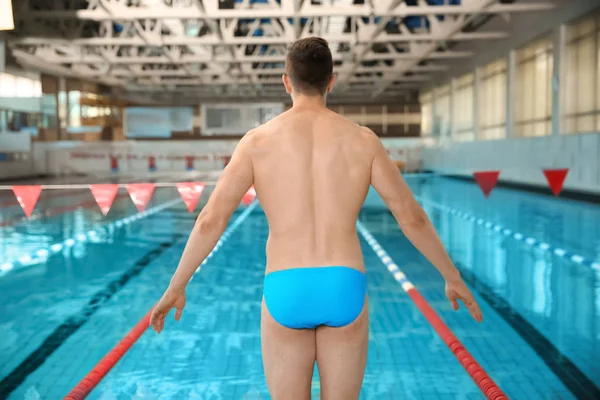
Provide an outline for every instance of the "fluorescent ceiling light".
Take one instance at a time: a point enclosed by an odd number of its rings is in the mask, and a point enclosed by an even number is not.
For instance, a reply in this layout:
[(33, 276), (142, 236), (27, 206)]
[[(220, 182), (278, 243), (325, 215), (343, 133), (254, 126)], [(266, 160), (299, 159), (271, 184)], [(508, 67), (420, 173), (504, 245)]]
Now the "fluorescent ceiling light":
[(0, 0), (0, 30), (10, 30), (14, 29), (14, 24), (12, 8), (11, 0)]

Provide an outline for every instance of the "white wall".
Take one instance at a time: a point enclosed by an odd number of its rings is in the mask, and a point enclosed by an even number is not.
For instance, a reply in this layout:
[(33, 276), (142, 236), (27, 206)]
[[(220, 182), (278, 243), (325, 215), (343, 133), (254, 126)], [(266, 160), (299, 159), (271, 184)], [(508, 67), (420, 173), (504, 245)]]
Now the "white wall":
[(389, 155), (392, 160), (404, 163), (405, 167), (405, 171), (416, 171), (422, 169), (422, 151), (425, 146), (433, 144), (435, 141), (430, 138), (422, 138), (382, 138), (381, 140)]
[(33, 150), (35, 173), (56, 176), (83, 174), (95, 176), (103, 176), (111, 174), (111, 156), (117, 157), (119, 164), (119, 171), (117, 175), (144, 174), (148, 172), (148, 157), (155, 157), (157, 172), (186, 172), (185, 156), (195, 156), (194, 165), (195, 170), (204, 171), (219, 169), (223, 167), (221, 156), (230, 155), (237, 144), (236, 140), (227, 141), (223, 140), (203, 141), (137, 141), (115, 142), (64, 142), (34, 143)]
[(424, 168), (443, 173), (463, 175), (472, 175), (474, 171), (500, 170), (500, 180), (505, 181), (547, 187), (547, 182), (541, 170), (556, 168), (568, 168), (569, 172), (563, 188), (600, 194), (600, 133), (584, 134), (558, 135), (534, 138), (512, 139), (492, 141), (481, 141), (458, 143), (448, 143), (435, 147), (430, 147), (423, 150), (423, 158)]
[(0, 179), (7, 179), (25, 177), (33, 175), (33, 160), (31, 156), (31, 138), (28, 132), (0, 132), (0, 153), (8, 156), (9, 161), (0, 161)]
[[(25, 168), (21, 165), (9, 173), (4, 163), (0, 163), (0, 179), (14, 177), (17, 172), (19, 177), (40, 175), (63, 176), (84, 174), (92, 176), (125, 175), (148, 175), (148, 156), (154, 156), (156, 160), (156, 174), (186, 172), (185, 156), (195, 156), (194, 169), (198, 171), (209, 171), (223, 169), (222, 157), (231, 155), (239, 140), (209, 140), (179, 141), (175, 140), (147, 141), (140, 140), (121, 142), (71, 142), (67, 141), (49, 142), (33, 142), (29, 162), (29, 167)], [(425, 142), (422, 138), (403, 139), (399, 138), (385, 138), (381, 140), (394, 161), (403, 161), (409, 170), (418, 170), (421, 166), (421, 152)], [(119, 159), (119, 173), (111, 172), (111, 154)]]
[(41, 111), (41, 97), (0, 97), (0, 108), (23, 112), (40, 113)]

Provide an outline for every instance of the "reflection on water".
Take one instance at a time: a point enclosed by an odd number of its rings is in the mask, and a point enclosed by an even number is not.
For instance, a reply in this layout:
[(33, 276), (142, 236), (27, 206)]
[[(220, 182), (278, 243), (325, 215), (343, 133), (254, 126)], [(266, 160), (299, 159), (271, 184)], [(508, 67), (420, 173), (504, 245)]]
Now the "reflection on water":
[[(528, 246), (524, 243), (471, 221), (426, 205), (425, 209), (436, 227), (453, 260), (462, 268), (472, 273), (477, 280), (508, 301), (514, 312), (524, 317), (590, 378), (600, 385), (600, 340), (597, 335), (600, 324), (600, 305), (598, 299), (600, 276), (592, 268), (555, 255), (547, 250)], [(446, 178), (434, 178), (435, 184), (414, 184), (410, 187), (425, 200), (448, 205), (458, 210), (532, 237), (553, 247), (589, 257), (597, 257), (600, 234), (600, 207), (589, 204), (563, 200), (519, 191), (496, 188), (489, 200), (484, 197), (475, 184)]]

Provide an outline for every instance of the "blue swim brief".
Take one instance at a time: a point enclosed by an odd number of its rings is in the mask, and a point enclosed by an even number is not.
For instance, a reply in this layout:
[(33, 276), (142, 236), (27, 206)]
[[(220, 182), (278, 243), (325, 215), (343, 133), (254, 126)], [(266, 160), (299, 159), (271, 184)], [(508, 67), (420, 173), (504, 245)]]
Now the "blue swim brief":
[(265, 276), (263, 293), (267, 309), (276, 322), (285, 327), (296, 329), (313, 329), (321, 325), (333, 327), (341, 327), (351, 324), (361, 313), (364, 305), (366, 294), (366, 279), (365, 274), (358, 270), (342, 266), (296, 268), (272, 272)]

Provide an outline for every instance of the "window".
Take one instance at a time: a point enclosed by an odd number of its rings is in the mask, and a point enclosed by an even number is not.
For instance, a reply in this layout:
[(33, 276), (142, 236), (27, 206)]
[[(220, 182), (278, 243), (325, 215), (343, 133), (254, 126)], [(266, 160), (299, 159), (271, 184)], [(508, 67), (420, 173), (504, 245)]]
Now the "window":
[(34, 91), (34, 81), (27, 78), (17, 76), (15, 80), (16, 85), (17, 97), (33, 97)]
[(5, 73), (0, 73), (0, 97), (16, 97), (17, 90), (16, 89), (16, 77), (12, 75)]
[(432, 92), (430, 91), (425, 92), (421, 93), (419, 100), (421, 105), (421, 127), (423, 136), (427, 136), (432, 134), (433, 107), (432, 98)]
[(8, 98), (9, 97), (19, 97), (23, 98), (30, 97), (41, 97), (41, 82), (38, 80), (25, 77), (12, 75), (7, 73), (0, 73), (0, 97)]
[(208, 129), (219, 128), (225, 128), (229, 126), (237, 126), (240, 124), (241, 116), (241, 110), (236, 108), (207, 108), (206, 117), (206, 125)]
[(479, 135), (479, 139), (501, 139), (506, 137), (506, 119), (507, 63), (505, 59), (501, 59), (485, 66), (480, 69), (479, 96), (478, 99)]
[(455, 85), (453, 104), (453, 113), (454, 135), (453, 139), (459, 141), (468, 141), (474, 139), (473, 129), (474, 121), (473, 115), (474, 81), (474, 75), (472, 74), (467, 74), (456, 79)]
[(596, 131), (600, 130), (600, 12), (590, 17), (577, 21), (568, 27), (566, 50), (566, 69), (564, 91), (564, 126), (562, 130), (566, 133), (576, 133)]
[(515, 103), (515, 136), (522, 137), (543, 136), (551, 134), (552, 92), (553, 57), (553, 48), (551, 39), (543, 39), (517, 51), (516, 68)]
[(274, 116), (280, 114), (283, 110), (283, 103), (253, 103), (251, 104), (220, 104), (202, 105), (201, 115), (202, 117), (202, 132), (206, 135), (216, 135), (220, 134), (231, 135), (241, 135), (254, 128), (264, 123)]
[(449, 137), (451, 132), (450, 121), (450, 85), (448, 84), (435, 89), (435, 100), (433, 126), (432, 132), (435, 136), (442, 137)]
[(37, 80), (33, 82), (33, 97), (42, 97), (42, 90), (41, 81), (39, 80)]
[(82, 114), (80, 102), (81, 93), (78, 91), (68, 91), (68, 108), (69, 106), (68, 115), (68, 127), (76, 128), (81, 127), (81, 112)]

